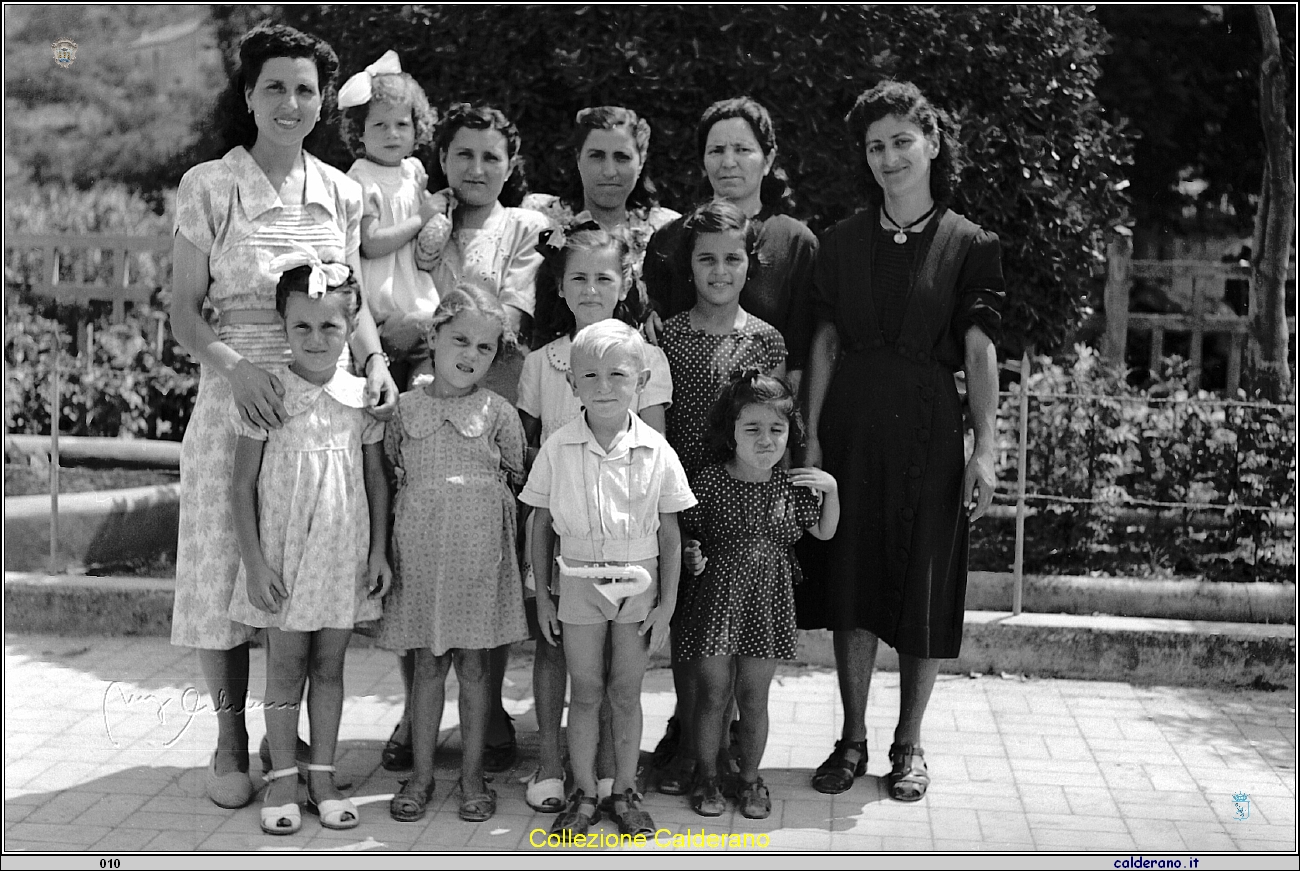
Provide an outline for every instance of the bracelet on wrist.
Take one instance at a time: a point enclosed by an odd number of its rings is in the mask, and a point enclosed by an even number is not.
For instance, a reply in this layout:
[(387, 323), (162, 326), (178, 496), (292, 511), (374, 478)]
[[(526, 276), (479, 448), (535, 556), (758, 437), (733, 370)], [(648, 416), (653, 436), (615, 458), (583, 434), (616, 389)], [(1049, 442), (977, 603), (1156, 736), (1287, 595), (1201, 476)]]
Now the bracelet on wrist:
[(386, 367), (389, 365), (389, 359), (387, 354), (381, 351), (376, 351), (367, 355), (363, 363), (362, 368), (363, 374), (368, 374), (368, 365), (372, 358), (379, 357), (383, 359)]

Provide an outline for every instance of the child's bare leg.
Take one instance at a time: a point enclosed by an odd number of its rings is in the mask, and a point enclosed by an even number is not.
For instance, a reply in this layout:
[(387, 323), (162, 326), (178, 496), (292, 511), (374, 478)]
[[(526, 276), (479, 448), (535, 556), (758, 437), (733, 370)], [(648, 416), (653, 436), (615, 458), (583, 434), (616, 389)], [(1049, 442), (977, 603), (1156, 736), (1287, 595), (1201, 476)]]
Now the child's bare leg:
[[(600, 737), (597, 749), (596, 768), (598, 780), (614, 777), (617, 764), (615, 748), (612, 707), (607, 694), (600, 705), (599, 720)], [(607, 668), (606, 674), (612, 673), (611, 669)]]
[(581, 789), (586, 796), (596, 797), (596, 778), (595, 765), (599, 731), (599, 711), (605, 692), (605, 640), (609, 624), (603, 622), (595, 624), (561, 624), (565, 642), (565, 655), (571, 686), (571, 693), (568, 729), (568, 742), (576, 789)]
[(401, 718), (392, 736), (392, 740), (400, 744), (411, 744), (411, 699), (413, 688), (415, 665), (415, 651), (407, 650), (397, 654), (404, 688), (404, 704)]
[(411, 697), (411, 727), (413, 750), (413, 770), (409, 784), (413, 791), (423, 791), (434, 779), (434, 757), (445, 700), (445, 682), (451, 663), (451, 652), (436, 657), (429, 648), (414, 650), (415, 660), (414, 680)]
[(612, 716), (615, 764), (614, 793), (619, 795), (629, 789), (636, 790), (636, 774), (639, 760), (642, 725), (641, 691), (644, 675), (649, 659), (649, 635), (640, 635), (641, 623), (612, 623), (612, 651), (607, 691)]
[[(309, 666), (311, 637), (309, 633), (283, 631), (276, 628), (267, 628), (267, 676), (264, 709), (268, 741), (271, 752), (273, 770), (277, 770), (296, 767), (295, 754), (302, 697)], [(296, 776), (277, 779), (268, 785), (267, 805), (281, 805), (295, 801), (297, 783)]]
[(553, 646), (540, 637), (536, 643), (533, 673), (534, 695), (539, 737), (539, 780), (563, 778), (563, 755), (560, 740), (560, 733), (567, 679), (564, 648), (562, 644)]
[(735, 660), (735, 699), (740, 710), (739, 733), (740, 755), (740, 778), (748, 784), (757, 780), (759, 767), (765, 748), (769, 729), (768, 700), (770, 688), (776, 669), (777, 660), (737, 656)]
[[(311, 634), (310, 663), (310, 682), (307, 700), (313, 764), (332, 765), (335, 761), (338, 734), (344, 695), (343, 671), (345, 654), (352, 634), (351, 629), (321, 629)], [(309, 792), (316, 802), (342, 798), (330, 772), (312, 771), (309, 777)]]
[(726, 716), (730, 708), (732, 681), (732, 656), (708, 656), (693, 662), (698, 690), (695, 702), (695, 735), (697, 748), (697, 771), (701, 777), (718, 777), (717, 749), (728, 727)]
[(462, 737), (461, 783), (466, 793), (481, 793), (486, 791), (483, 767), (483, 749), (490, 704), (490, 661), (491, 651), (487, 649), (458, 649), (453, 652), (459, 687), (458, 704)]
[(488, 719), (485, 728), (485, 746), (500, 746), (508, 743), (512, 736), (510, 731), (508, 715), (504, 709), (502, 694), (505, 674), (508, 664), (509, 644), (490, 649), (489, 658), (489, 698)]
[(245, 643), (229, 650), (210, 650), (202, 649), (198, 651), (200, 666), (211, 697), (218, 724), (217, 754), (215, 767), (217, 775), (223, 775), (236, 771), (246, 772), (248, 768), (248, 739), (245, 714), (249, 684), (249, 645)]

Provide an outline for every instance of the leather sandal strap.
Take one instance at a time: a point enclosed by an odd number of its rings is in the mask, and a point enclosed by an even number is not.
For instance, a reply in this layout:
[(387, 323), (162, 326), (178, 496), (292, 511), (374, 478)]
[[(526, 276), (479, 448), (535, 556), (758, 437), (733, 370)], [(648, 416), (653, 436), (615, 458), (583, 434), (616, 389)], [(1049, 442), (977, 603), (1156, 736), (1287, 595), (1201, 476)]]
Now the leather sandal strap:
[(318, 771), (335, 773), (337, 769), (335, 765), (330, 765), (309, 763), (302, 766), (308, 771)]
[(278, 779), (292, 775), (296, 776), (298, 773), (297, 765), (293, 767), (269, 771), (263, 775), (263, 779), (267, 784)]

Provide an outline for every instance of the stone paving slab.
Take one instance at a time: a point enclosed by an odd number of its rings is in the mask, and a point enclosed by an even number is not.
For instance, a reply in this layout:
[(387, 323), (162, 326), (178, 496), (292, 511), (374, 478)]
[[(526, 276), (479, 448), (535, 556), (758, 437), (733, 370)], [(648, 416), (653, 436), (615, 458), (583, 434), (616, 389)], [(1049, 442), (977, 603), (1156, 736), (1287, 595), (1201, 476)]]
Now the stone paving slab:
[[(925, 743), (933, 784), (925, 799), (912, 805), (892, 802), (885, 792), (886, 754), (900, 699), (896, 673), (877, 674), (868, 708), (870, 771), (846, 794), (830, 797), (811, 790), (809, 777), (839, 736), (841, 714), (833, 669), (791, 666), (779, 669), (771, 693), (771, 734), (762, 772), (772, 791), (773, 814), (767, 821), (746, 820), (733, 809), (710, 821), (691, 812), (687, 799), (648, 792), (645, 807), (663, 830), (661, 840), (681, 839), (680, 849), (731, 852), (760, 849), (834, 852), (1176, 852), (1221, 850), (1281, 855), (1296, 852), (1295, 691), (1200, 689), (1022, 677), (941, 675), (927, 717)], [(438, 754), (437, 789), (425, 820), (411, 824), (393, 822), (386, 809), (400, 777), (379, 767), (379, 752), (401, 710), (396, 659), (385, 651), (358, 648), (348, 656), (339, 764), (352, 778), (363, 823), (350, 833), (325, 830), (307, 813), (299, 834), (273, 839), (259, 832), (257, 803), (236, 811), (217, 808), (204, 797), (204, 772), (217, 734), (194, 654), (157, 638), (68, 637), (12, 634), (5, 636), (5, 851), (106, 852), (337, 850), (532, 852), (554, 819), (526, 807), (522, 783), (536, 762), (530, 658), (514, 656), (506, 681), (506, 705), (520, 729), (520, 763), (494, 780), (499, 812), (489, 823), (460, 822), (452, 796), (460, 745), (454, 676), (450, 683)], [(670, 672), (653, 668), (645, 679), (643, 751), (656, 744), (674, 703)], [(265, 664), (263, 650), (253, 650), (249, 732), (255, 744), (265, 731), (258, 709)], [(1251, 818), (1237, 821), (1232, 795), (1250, 794)], [(689, 842), (688, 834), (720, 837), (716, 845)], [(615, 826), (605, 820), (592, 833), (616, 835)]]

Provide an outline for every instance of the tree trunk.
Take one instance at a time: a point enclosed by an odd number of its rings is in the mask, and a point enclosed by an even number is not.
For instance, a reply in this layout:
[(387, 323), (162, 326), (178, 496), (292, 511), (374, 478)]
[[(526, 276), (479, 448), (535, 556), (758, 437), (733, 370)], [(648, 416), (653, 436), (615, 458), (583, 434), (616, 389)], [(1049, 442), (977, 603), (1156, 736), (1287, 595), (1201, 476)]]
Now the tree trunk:
[(1264, 398), (1276, 402), (1284, 401), (1291, 393), (1291, 380), (1285, 298), (1285, 285), (1288, 269), (1296, 203), (1293, 132), (1286, 113), (1290, 102), (1275, 19), (1269, 5), (1257, 4), (1255, 9), (1263, 44), (1260, 85), (1260, 108), (1267, 152), (1252, 254), (1252, 280), (1250, 290), (1250, 359), (1254, 383)]

